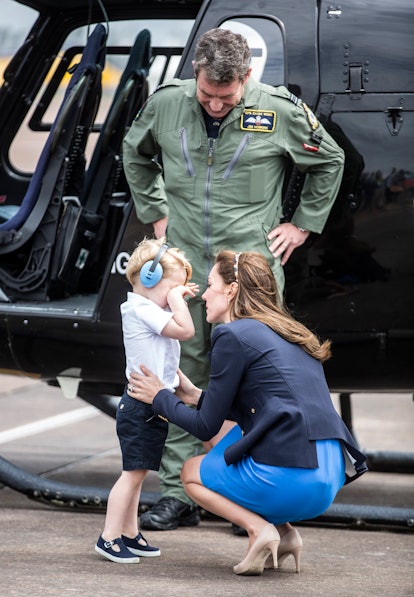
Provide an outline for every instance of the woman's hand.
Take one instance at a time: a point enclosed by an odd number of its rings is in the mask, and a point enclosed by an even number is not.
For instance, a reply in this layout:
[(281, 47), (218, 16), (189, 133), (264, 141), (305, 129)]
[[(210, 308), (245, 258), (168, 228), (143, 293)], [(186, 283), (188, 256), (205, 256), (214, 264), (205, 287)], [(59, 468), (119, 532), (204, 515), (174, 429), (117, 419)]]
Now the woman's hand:
[(179, 369), (177, 371), (180, 380), (180, 384), (175, 390), (176, 396), (186, 404), (195, 406), (197, 405), (202, 392), (202, 390), (194, 385), (188, 377)]
[(140, 401), (148, 404), (152, 404), (154, 398), (159, 391), (164, 388), (162, 383), (159, 378), (143, 365), (140, 366), (143, 375), (131, 371), (130, 378), (128, 381), (127, 392), (128, 395)]

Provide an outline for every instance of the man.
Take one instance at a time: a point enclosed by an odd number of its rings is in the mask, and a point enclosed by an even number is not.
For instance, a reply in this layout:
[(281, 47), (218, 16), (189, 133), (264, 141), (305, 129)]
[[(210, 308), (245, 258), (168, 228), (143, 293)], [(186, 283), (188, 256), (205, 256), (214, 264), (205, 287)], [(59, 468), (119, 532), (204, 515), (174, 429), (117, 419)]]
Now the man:
[[(193, 63), (195, 78), (191, 80), (173, 80), (163, 85), (152, 95), (136, 118), (124, 142), (124, 167), (139, 219), (144, 223), (152, 223), (156, 238), (166, 235), (169, 243), (182, 248), (193, 266), (193, 280), (200, 285), (200, 295), (188, 303), (196, 329), (195, 338), (182, 344), (181, 368), (197, 386), (204, 387), (208, 379), (208, 357), (211, 329), (205, 318), (204, 304), (201, 299), (215, 254), (221, 249), (230, 248), (236, 251), (259, 251), (267, 257), (282, 293), (284, 283), (283, 266), (295, 249), (304, 243), (310, 232), (321, 233), (340, 185), (343, 167), (343, 153), (305, 104), (283, 87), (274, 88), (251, 79), (250, 51), (245, 37), (227, 30), (213, 29), (203, 34), (197, 46)], [(161, 500), (140, 517), (143, 529), (166, 530), (199, 524), (197, 508), (185, 494), (180, 481), (182, 463), (202, 450), (201, 443), (171, 424), (160, 470)], [(282, 190), (287, 155), (307, 175), (300, 202), (290, 222), (281, 224), (282, 210)]]

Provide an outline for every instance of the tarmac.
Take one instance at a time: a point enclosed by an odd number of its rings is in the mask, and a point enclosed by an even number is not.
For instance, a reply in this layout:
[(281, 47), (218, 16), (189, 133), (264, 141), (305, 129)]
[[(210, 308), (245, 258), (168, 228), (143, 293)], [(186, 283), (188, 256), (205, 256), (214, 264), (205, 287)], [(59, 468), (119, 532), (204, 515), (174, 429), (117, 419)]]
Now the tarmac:
[[(247, 538), (234, 536), (229, 523), (203, 512), (199, 526), (160, 532), (145, 531), (150, 543), (161, 547), (161, 557), (140, 559), (140, 564), (121, 565), (112, 563), (95, 553), (94, 545), (103, 527), (105, 510), (82, 510), (78, 508), (59, 507), (35, 501), (8, 487), (0, 485), (0, 595), (7, 597), (16, 595), (47, 596), (76, 594), (85, 597), (100, 595), (130, 595), (139, 597), (258, 596), (330, 596), (341, 597), (414, 596), (414, 520), (402, 525), (367, 524), (360, 520), (351, 524), (311, 521), (297, 525), (304, 542), (300, 574), (295, 573), (293, 557), (289, 557), (280, 570), (266, 570), (262, 576), (248, 577), (234, 575), (231, 567), (245, 557)], [(74, 484), (110, 488), (120, 472), (120, 456), (115, 431), (114, 420), (77, 399), (65, 401), (60, 390), (26, 378), (0, 376), (0, 454), (15, 464), (48, 479)], [(412, 396), (408, 394), (364, 395), (353, 398), (355, 430), (362, 448), (413, 452), (413, 411)], [(414, 510), (414, 477), (410, 474), (370, 472), (340, 491), (334, 504), (358, 504), (367, 509), (378, 507)], [(160, 486), (155, 472), (145, 480), (144, 490), (157, 492)]]

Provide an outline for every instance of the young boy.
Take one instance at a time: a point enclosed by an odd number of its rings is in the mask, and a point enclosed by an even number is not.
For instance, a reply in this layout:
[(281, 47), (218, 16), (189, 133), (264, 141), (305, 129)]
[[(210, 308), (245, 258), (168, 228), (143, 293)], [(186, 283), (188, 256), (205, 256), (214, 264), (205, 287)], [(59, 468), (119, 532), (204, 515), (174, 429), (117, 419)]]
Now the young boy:
[[(165, 388), (173, 390), (178, 384), (177, 372), (180, 355), (180, 341), (191, 338), (196, 332), (184, 297), (193, 297), (198, 290), (198, 285), (188, 282), (192, 273), (191, 265), (179, 249), (168, 247), (163, 240), (144, 239), (134, 250), (127, 265), (126, 276), (132, 287), (132, 292), (128, 292), (127, 299), (121, 306), (123, 336), (126, 356), (126, 378), (128, 379), (131, 371), (140, 372), (140, 365), (144, 364), (163, 381)], [(142, 484), (148, 470), (158, 470), (168, 429), (168, 423), (154, 415), (151, 407), (128, 396), (125, 390), (117, 409), (117, 431), (121, 448), (123, 464), (122, 474), (116, 482), (109, 495), (104, 529), (95, 547), (96, 552), (114, 562), (121, 563), (139, 563), (139, 556), (153, 557), (160, 555), (160, 550), (147, 542), (138, 530), (138, 508)]]

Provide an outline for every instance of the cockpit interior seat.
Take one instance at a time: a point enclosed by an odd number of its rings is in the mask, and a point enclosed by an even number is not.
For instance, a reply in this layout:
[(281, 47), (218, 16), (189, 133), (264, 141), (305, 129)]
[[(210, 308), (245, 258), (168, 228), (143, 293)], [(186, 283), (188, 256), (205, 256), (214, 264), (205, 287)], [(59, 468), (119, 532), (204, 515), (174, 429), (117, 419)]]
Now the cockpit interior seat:
[(148, 97), (148, 87), (147, 78), (151, 63), (151, 33), (145, 28), (137, 36), (131, 50), (128, 61), (119, 82), (105, 120), (103, 124), (85, 177), (85, 181), (80, 200), (81, 207), (72, 205), (72, 210), (78, 210), (78, 217), (72, 220), (77, 222), (75, 228), (68, 234), (61, 235), (68, 246), (62, 252), (58, 275), (72, 293), (76, 290), (96, 291), (110, 256), (124, 213), (124, 209), (130, 197), (122, 166), (122, 143), (124, 136), (132, 121)]
[[(23, 200), (19, 209), (12, 217), (0, 225), (0, 256), (8, 255), (7, 260), (1, 256), (0, 275), (0, 283), (6, 295), (12, 297), (33, 292), (41, 288), (47, 281), (60, 218), (62, 213), (63, 197), (80, 195), (83, 187), (85, 174), (85, 149), (88, 136), (94, 121), (101, 97), (102, 86), (101, 77), (105, 62), (107, 30), (102, 24), (98, 24), (90, 35), (78, 65), (72, 69), (72, 76)], [(44, 296), (44, 290), (39, 290), (40, 296)]]

